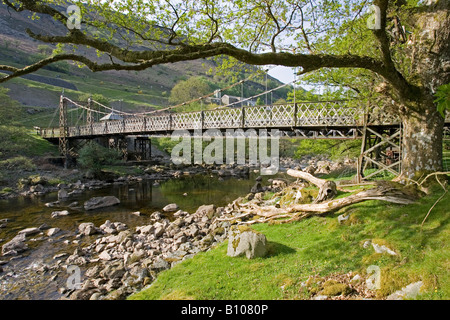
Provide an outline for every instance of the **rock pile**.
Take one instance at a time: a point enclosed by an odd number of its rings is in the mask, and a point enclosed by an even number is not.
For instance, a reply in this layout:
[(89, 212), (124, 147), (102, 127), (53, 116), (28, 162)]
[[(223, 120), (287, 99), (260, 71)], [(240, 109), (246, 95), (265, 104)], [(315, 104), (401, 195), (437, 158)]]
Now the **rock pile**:
[(226, 239), (230, 223), (217, 221), (216, 217), (222, 212), (224, 208), (217, 208), (213, 205), (206, 205), (198, 208), (197, 212), (192, 214), (179, 210), (172, 215), (176, 219), (171, 221), (158, 212), (151, 214), (152, 224), (135, 227), (135, 230), (131, 230), (121, 223), (107, 221), (98, 228), (92, 223), (83, 223), (78, 227), (79, 237), (84, 237), (101, 233), (99, 237), (88, 246), (76, 249), (60, 266), (64, 269), (74, 265), (87, 267), (80, 289), (70, 291), (60, 290), (70, 299), (121, 299), (148, 284), (154, 280), (158, 272), (167, 269), (184, 260), (193, 257), (197, 252), (205, 251)]

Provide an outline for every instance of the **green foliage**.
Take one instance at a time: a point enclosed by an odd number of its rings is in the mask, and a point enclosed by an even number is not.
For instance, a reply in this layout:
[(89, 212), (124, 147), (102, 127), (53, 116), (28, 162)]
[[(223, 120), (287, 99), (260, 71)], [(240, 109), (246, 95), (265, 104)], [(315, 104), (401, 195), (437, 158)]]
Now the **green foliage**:
[(445, 117), (445, 110), (450, 111), (450, 82), (449, 84), (443, 85), (437, 88), (436, 94), (435, 95), (437, 99), (433, 102), (437, 103), (437, 108), (443, 117)]
[(178, 141), (172, 141), (171, 138), (152, 138), (151, 141), (152, 145), (154, 146), (160, 150), (165, 152), (169, 154), (171, 154), (173, 147), (174, 147), (180, 142)]
[(331, 159), (336, 160), (342, 159), (345, 157), (354, 158), (358, 156), (360, 151), (361, 145), (361, 140), (314, 140), (306, 139), (300, 141), (299, 145), (295, 154), (296, 159), (306, 155), (325, 155), (330, 157)]
[(21, 155), (30, 157), (35, 156), (40, 156), (46, 153), (56, 153), (56, 147), (36, 135), (35, 131), (30, 131), (23, 127), (17, 126), (10, 126), (0, 125), (0, 159), (5, 159), (16, 156)]
[(306, 90), (302, 88), (297, 88), (290, 91), (287, 96), (287, 101), (291, 103), (295, 102), (306, 101), (317, 101), (321, 100), (319, 95), (317, 95), (312, 92)]
[(0, 125), (10, 125), (18, 121), (22, 116), (23, 112), (18, 102), (10, 98), (7, 93), (8, 93), (9, 89), (0, 86)]
[(19, 124), (23, 119), (23, 110), (17, 101), (13, 100), (7, 95), (8, 89), (4, 88), (0, 88), (0, 160), (4, 160), (10, 158), (16, 159), (10, 163), (6, 163), (3, 165), (20, 168), (29, 168), (31, 167), (21, 156), (27, 157), (40, 156), (46, 153), (52, 153), (56, 152), (56, 148), (48, 142), (38, 136), (35, 131), (27, 129)]
[[(83, 93), (78, 96), (78, 100), (84, 102), (88, 102), (89, 97), (90, 98), (106, 106), (109, 106), (110, 101), (108, 98), (101, 94), (97, 93), (92, 94), (90, 93)], [(91, 106), (94, 108), (97, 106), (95, 105)]]
[(0, 168), (10, 170), (23, 170), (30, 171), (36, 169), (36, 167), (29, 158), (22, 156), (19, 156), (11, 158), (1, 161), (0, 162)]
[(203, 96), (211, 92), (211, 88), (207, 81), (203, 77), (199, 77), (195, 76), (188, 79), (180, 81), (172, 88), (169, 100), (170, 103), (175, 104), (183, 103)]
[(81, 167), (91, 170), (94, 174), (100, 172), (103, 167), (107, 165), (111, 165), (115, 164), (119, 162), (121, 158), (121, 154), (119, 150), (115, 149), (109, 149), (102, 146), (98, 144), (93, 141), (91, 141), (82, 148), (80, 149), (79, 154), (78, 162)]

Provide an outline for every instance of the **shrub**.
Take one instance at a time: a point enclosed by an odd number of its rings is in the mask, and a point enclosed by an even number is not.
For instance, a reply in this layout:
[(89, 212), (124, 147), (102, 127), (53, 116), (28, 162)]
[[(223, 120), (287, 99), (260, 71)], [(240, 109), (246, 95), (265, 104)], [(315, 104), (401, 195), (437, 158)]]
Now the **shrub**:
[(31, 170), (29, 171), (36, 169), (35, 165), (32, 163), (31, 159), (28, 158), (23, 156), (18, 156), (13, 158), (12, 158), (1, 161), (0, 162), (0, 167), (4, 169), (11, 170)]
[(119, 162), (121, 158), (121, 154), (119, 150), (106, 148), (92, 141), (91, 141), (81, 149), (80, 148), (78, 162), (81, 167), (91, 170), (96, 173), (100, 172), (103, 166), (115, 164)]

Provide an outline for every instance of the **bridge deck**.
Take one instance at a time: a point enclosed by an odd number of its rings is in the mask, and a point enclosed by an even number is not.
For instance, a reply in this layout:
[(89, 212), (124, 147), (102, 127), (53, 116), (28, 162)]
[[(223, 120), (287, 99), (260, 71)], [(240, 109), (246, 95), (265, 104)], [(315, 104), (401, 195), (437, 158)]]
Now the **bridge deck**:
[(389, 115), (378, 109), (370, 110), (369, 117), (362, 107), (348, 107), (345, 101), (333, 101), (331, 102), (316, 102), (278, 105), (231, 108), (183, 113), (171, 113), (129, 117), (119, 120), (104, 121), (76, 126), (41, 129), (40, 133), (43, 138), (50, 139), (59, 138), (64, 131), (67, 138), (93, 138), (97, 136), (120, 135), (148, 135), (165, 133), (170, 131), (181, 130), (234, 129), (259, 129), (257, 128), (292, 130), (304, 128), (317, 130), (327, 128), (337, 128), (348, 129), (362, 127), (366, 125), (397, 126), (401, 123), (398, 117)]

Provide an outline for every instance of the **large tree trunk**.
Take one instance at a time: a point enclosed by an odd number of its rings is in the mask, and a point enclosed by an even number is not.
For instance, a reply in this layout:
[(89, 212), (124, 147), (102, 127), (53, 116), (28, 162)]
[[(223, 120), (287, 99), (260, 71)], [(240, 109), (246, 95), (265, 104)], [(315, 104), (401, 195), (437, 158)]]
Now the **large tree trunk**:
[(420, 93), (416, 96), (411, 96), (409, 101), (403, 101), (405, 107), (413, 107), (402, 116), (403, 130), (403, 137), (402, 146), (403, 150), (402, 171), (402, 176), (409, 178), (419, 178), (423, 173), (441, 171), (442, 167), (442, 144), (444, 120), (437, 110), (436, 106), (433, 101), (435, 92), (438, 87), (450, 81), (450, 2), (446, 0), (436, 1), (426, 9), (418, 10), (412, 10), (410, 15), (404, 18), (411, 34), (402, 53), (410, 59), (402, 62), (406, 67), (404, 73), (408, 75), (408, 81), (419, 88)]
[(402, 139), (402, 172), (401, 176), (412, 179), (416, 179), (430, 172), (442, 171), (442, 151), (444, 118), (437, 111), (436, 106), (431, 102), (426, 108), (422, 107), (423, 112), (419, 113), (414, 112), (402, 117), (403, 130)]

